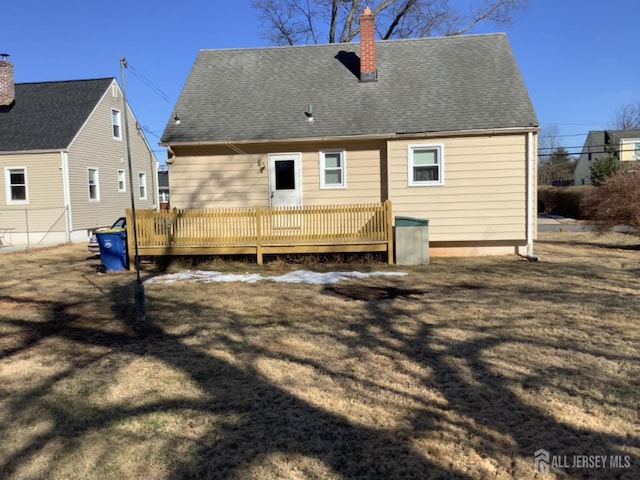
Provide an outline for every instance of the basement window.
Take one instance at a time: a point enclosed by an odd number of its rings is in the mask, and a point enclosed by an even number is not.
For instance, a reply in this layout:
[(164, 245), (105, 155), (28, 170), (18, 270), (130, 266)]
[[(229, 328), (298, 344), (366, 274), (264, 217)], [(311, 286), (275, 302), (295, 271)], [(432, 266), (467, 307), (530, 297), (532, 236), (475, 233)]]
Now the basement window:
[(346, 155), (344, 150), (328, 150), (326, 151), (320, 151), (320, 187), (324, 189), (337, 188), (346, 188)]
[(444, 163), (444, 145), (408, 145), (408, 186), (436, 186), (444, 184), (444, 171), (443, 167)]

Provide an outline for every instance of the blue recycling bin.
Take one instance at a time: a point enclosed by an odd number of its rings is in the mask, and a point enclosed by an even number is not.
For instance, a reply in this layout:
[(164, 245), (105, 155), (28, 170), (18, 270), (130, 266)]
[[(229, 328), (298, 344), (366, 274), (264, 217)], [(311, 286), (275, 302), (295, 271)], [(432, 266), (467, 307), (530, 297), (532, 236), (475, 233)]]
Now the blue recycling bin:
[(101, 262), (106, 271), (119, 271), (128, 268), (128, 258), (126, 244), (126, 230), (122, 228), (113, 229), (96, 232), (100, 252)]

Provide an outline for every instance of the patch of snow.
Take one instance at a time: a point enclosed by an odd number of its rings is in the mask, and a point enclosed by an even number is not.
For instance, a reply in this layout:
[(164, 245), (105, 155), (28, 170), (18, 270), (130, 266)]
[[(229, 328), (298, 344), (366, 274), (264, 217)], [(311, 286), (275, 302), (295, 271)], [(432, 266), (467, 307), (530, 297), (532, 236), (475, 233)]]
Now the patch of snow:
[(300, 283), (324, 285), (331, 284), (350, 278), (356, 278), (360, 279), (369, 277), (384, 276), (401, 276), (408, 275), (404, 272), (367, 272), (367, 273), (352, 271), (353, 272), (331, 272), (323, 273), (301, 270), (291, 272), (278, 276), (268, 276), (264, 277), (259, 274), (225, 274), (215, 271), (209, 271), (195, 270), (163, 275), (152, 277), (144, 282), (148, 284), (169, 284), (182, 281), (193, 282), (240, 282), (255, 283), (261, 280), (284, 283)]

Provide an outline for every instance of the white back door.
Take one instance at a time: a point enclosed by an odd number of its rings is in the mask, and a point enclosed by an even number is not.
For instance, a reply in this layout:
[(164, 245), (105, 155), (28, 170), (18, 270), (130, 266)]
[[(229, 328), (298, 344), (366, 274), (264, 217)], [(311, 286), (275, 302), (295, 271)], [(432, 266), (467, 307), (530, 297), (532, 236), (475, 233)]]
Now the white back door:
[(289, 154), (269, 154), (269, 177), (271, 204), (272, 207), (288, 206), (302, 206), (301, 177), (301, 153), (291, 153)]

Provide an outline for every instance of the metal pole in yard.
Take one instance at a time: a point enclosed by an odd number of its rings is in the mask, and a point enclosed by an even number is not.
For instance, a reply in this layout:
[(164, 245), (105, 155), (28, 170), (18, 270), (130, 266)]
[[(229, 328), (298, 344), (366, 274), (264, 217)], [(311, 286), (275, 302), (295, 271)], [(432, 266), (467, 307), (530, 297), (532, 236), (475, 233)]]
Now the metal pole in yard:
[(135, 203), (133, 189), (133, 178), (130, 140), (128, 122), (128, 105), (126, 97), (125, 70), (127, 63), (125, 58), (121, 57), (120, 61), (121, 67), (121, 75), (124, 109), (124, 127), (125, 133), (130, 184), (130, 193), (132, 216), (132, 225), (134, 249), (134, 261), (136, 273), (135, 300), (137, 318), (138, 322), (142, 323), (146, 322), (146, 312), (144, 290), (141, 280), (140, 273), (140, 263), (138, 249)]
[(30, 247), (30, 239), (29, 222), (28, 209), (25, 209), (25, 224), (27, 240), (27, 247), (25, 248), (29, 249)]

